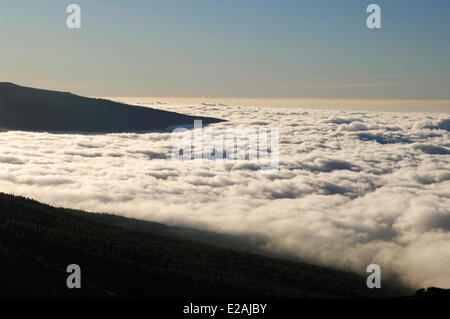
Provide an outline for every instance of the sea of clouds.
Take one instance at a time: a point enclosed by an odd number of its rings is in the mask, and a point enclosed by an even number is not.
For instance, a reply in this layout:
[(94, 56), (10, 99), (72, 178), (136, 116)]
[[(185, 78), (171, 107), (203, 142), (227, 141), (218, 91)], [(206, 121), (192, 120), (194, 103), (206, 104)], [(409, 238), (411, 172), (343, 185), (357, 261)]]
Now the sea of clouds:
[(210, 126), (221, 129), (228, 127), (257, 128), (280, 128), (280, 162), (278, 171), (262, 175), (257, 163), (235, 163), (222, 161), (184, 162), (171, 160), (174, 141), (169, 132), (138, 134), (58, 134), (12, 131), (0, 133), (0, 191), (29, 197), (54, 205), (100, 212), (110, 212), (126, 216), (230, 234), (248, 234), (264, 238), (264, 250), (301, 258), (306, 261), (348, 269), (364, 273), (368, 264), (377, 263), (386, 275), (394, 274), (413, 287), (437, 286), (450, 288), (450, 122), (449, 114), (399, 113), (312, 110), (296, 108), (233, 106), (222, 104), (175, 105), (158, 103), (148, 106), (191, 114), (218, 117), (229, 121)]

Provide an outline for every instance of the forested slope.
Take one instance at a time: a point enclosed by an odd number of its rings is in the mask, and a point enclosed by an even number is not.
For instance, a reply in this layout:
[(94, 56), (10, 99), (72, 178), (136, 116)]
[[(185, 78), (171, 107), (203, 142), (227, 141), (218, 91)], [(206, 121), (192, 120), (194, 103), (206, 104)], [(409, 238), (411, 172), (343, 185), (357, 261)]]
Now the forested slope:
[[(219, 248), (172, 235), (180, 231), (171, 232), (170, 227), (102, 214), (94, 214), (53, 207), (20, 197), (0, 194), (0, 297), (104, 297), (193, 298), (197, 297), (220, 298), (226, 297), (261, 298), (364, 298), (385, 297), (406, 293), (386, 285), (381, 289), (370, 290), (366, 287), (365, 278), (349, 273), (312, 265)], [(82, 270), (82, 289), (69, 290), (66, 286), (66, 267), (70, 264), (79, 264)]]

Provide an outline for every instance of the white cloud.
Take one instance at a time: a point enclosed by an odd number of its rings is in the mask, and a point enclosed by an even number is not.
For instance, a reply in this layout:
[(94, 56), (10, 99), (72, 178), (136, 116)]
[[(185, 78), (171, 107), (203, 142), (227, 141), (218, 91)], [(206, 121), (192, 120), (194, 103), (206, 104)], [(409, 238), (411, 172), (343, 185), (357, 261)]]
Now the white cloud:
[(228, 122), (212, 125), (218, 129), (231, 127), (280, 127), (280, 170), (266, 175), (261, 174), (257, 163), (225, 163), (221, 161), (199, 163), (171, 161), (172, 141), (169, 133), (91, 135), (18, 132), (0, 132), (0, 191), (28, 196), (51, 204), (100, 212), (111, 212), (127, 216), (234, 234), (249, 234), (263, 236), (266, 250), (288, 254), (312, 262), (363, 272), (369, 263), (379, 264), (385, 274), (394, 273), (411, 285), (450, 287), (450, 168), (448, 118), (441, 114), (321, 111), (294, 109), (221, 106), (213, 107), (207, 104), (193, 105), (160, 104), (161, 108), (186, 113), (227, 118)]

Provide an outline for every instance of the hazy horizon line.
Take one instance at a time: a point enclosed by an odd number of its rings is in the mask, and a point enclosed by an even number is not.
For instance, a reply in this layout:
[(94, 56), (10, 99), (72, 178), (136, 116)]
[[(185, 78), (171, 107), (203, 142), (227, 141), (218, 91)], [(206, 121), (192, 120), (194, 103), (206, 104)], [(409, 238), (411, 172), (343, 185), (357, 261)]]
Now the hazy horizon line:
[[(262, 100), (342, 100), (383, 101), (421, 101), (444, 102), (450, 102), (450, 98), (446, 99), (428, 99), (406, 98), (358, 98), (326, 97), (239, 97), (217, 96), (175, 96), (153, 95), (147, 95), (149, 96), (141, 95), (116, 95), (118, 96), (111, 95), (101, 96), (89, 95), (86, 97), (97, 98), (155, 98), (178, 99), (221, 99)], [(81, 94), (74, 93), (74, 94), (81, 95)]]
[(450, 100), (428, 99), (374, 99), (340, 98), (241, 98), (219, 97), (175, 97), (153, 96), (100, 96), (95, 98), (101, 98), (133, 104), (177, 104), (181, 103), (196, 104), (214, 104), (219, 107), (221, 103), (225, 105), (264, 107), (294, 107), (310, 109), (346, 110), (355, 111), (372, 111), (395, 112), (419, 112), (442, 113), (450, 113)]

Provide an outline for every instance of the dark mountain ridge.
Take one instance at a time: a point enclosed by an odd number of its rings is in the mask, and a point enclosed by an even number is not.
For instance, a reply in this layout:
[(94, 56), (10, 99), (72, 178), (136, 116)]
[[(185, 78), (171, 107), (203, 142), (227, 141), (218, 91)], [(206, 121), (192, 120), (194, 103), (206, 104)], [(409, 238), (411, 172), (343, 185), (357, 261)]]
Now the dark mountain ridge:
[(202, 120), (204, 125), (224, 121), (220, 119), (204, 117), (197, 117), (145, 107), (134, 106), (103, 99), (82, 97), (71, 93), (46, 90), (19, 86), (8, 82), (0, 82), (0, 128), (12, 130), (41, 131), (68, 132), (86, 132), (107, 133), (138, 132), (162, 130), (172, 126), (186, 126), (193, 125), (194, 119)]

